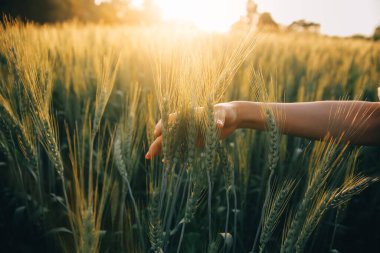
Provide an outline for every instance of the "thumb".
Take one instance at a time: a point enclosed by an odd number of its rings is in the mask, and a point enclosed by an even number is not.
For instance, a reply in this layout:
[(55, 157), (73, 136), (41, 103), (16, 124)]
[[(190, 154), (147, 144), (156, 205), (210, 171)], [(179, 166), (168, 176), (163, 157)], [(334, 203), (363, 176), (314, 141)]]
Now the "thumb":
[(218, 108), (216, 108), (215, 111), (215, 121), (217, 128), (223, 128), (225, 123), (225, 116), (226, 118), (225, 110)]

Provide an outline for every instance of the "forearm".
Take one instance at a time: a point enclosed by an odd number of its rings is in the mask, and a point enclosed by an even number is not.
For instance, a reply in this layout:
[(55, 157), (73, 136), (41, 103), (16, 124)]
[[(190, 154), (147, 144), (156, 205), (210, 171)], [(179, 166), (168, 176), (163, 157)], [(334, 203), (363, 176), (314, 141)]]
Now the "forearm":
[(260, 130), (266, 130), (266, 119), (263, 110), (266, 106), (273, 110), (279, 128), (282, 133), (311, 139), (323, 139), (327, 133), (334, 137), (339, 137), (343, 134), (344, 139), (355, 144), (366, 145), (380, 145), (380, 108), (379, 103), (375, 103), (359, 101), (327, 101), (299, 103), (263, 103), (240, 101), (232, 102), (236, 108), (239, 128), (250, 128)]

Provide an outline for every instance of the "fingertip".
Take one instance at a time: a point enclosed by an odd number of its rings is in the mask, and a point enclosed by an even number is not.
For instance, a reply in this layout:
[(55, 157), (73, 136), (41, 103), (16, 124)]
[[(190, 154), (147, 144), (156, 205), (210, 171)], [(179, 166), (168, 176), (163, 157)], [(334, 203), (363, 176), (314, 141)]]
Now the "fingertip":
[(152, 157), (150, 153), (148, 151), (145, 156), (145, 159), (150, 160)]
[(215, 120), (217, 128), (223, 128), (225, 123), (225, 111), (220, 108), (216, 108), (215, 113)]
[(224, 124), (224, 122), (223, 121), (219, 119), (218, 121), (217, 119), (216, 126), (219, 128), (223, 128)]
[(160, 154), (161, 150), (162, 140), (162, 136), (158, 136), (160, 137), (157, 137), (151, 145), (147, 154), (151, 155), (150, 156), (150, 158), (154, 158), (153, 157)]

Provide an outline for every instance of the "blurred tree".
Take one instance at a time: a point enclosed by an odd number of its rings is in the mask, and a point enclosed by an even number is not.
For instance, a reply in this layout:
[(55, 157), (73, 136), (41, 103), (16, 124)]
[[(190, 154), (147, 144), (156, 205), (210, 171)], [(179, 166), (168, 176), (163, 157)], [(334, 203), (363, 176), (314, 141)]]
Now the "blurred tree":
[(359, 34), (355, 34), (351, 36), (350, 37), (350, 38), (360, 40), (370, 40), (373, 38), (369, 37), (365, 36), (366, 35)]
[(373, 36), (373, 38), (375, 41), (380, 40), (380, 26), (378, 26), (377, 28), (376, 26)]
[(81, 21), (96, 21), (98, 18), (96, 12), (96, 8), (95, 1), (93, 0), (67, 0), (70, 1), (71, 13), (71, 18), (74, 18)]
[(244, 16), (240, 16), (240, 20), (234, 23), (231, 27), (231, 31), (247, 31), (251, 29), (252, 28), (257, 26), (258, 20), (260, 15), (258, 11), (258, 5), (252, 0), (247, 0), (246, 7), (246, 15)]
[(40, 23), (62, 21), (69, 19), (71, 16), (71, 0), (0, 0), (0, 11), (2, 15), (8, 15), (12, 17), (17, 17), (23, 20), (29, 20), (34, 21)]
[(297, 21), (295, 21), (286, 28), (290, 31), (297, 32), (308, 32), (320, 34), (320, 28), (321, 27), (319, 23), (309, 22), (303, 19)]
[(130, 7), (130, 0), (113, 0), (109, 2), (104, 2), (98, 5), (96, 9), (97, 20), (106, 23), (122, 23), (135, 24), (139, 23), (139, 18), (140, 20), (142, 15), (140, 10), (134, 9)]
[(278, 29), (279, 27), (279, 25), (275, 22), (270, 13), (266, 12), (265, 12), (261, 14), (258, 21), (258, 28), (261, 29)]
[(246, 16), (248, 24), (252, 25), (253, 24), (255, 19), (258, 15), (258, 10), (257, 12), (258, 7), (256, 3), (252, 0), (248, 0), (246, 6)]
[(94, 0), (0, 0), (0, 14), (16, 18), (17, 17), (25, 21), (34, 21), (40, 23), (44, 23), (59, 22), (74, 19), (81, 21), (90, 22), (121, 23), (136, 24), (150, 24), (160, 22), (160, 17), (158, 9), (154, 4), (152, 0), (145, 0), (142, 9), (131, 8), (131, 0), (114, 0), (103, 2), (97, 5), (96, 5)]

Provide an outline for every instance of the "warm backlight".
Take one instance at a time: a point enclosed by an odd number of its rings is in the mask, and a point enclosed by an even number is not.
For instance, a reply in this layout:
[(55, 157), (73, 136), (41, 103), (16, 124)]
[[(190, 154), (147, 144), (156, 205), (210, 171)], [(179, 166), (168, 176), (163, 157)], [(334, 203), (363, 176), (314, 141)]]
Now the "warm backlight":
[[(240, 16), (245, 14), (245, 1), (227, 0), (154, 0), (155, 5), (160, 9), (162, 16), (165, 20), (172, 20), (192, 24), (202, 30), (209, 31), (223, 32), (229, 30), (232, 24), (238, 20)], [(134, 1), (139, 2), (139, 0)]]

